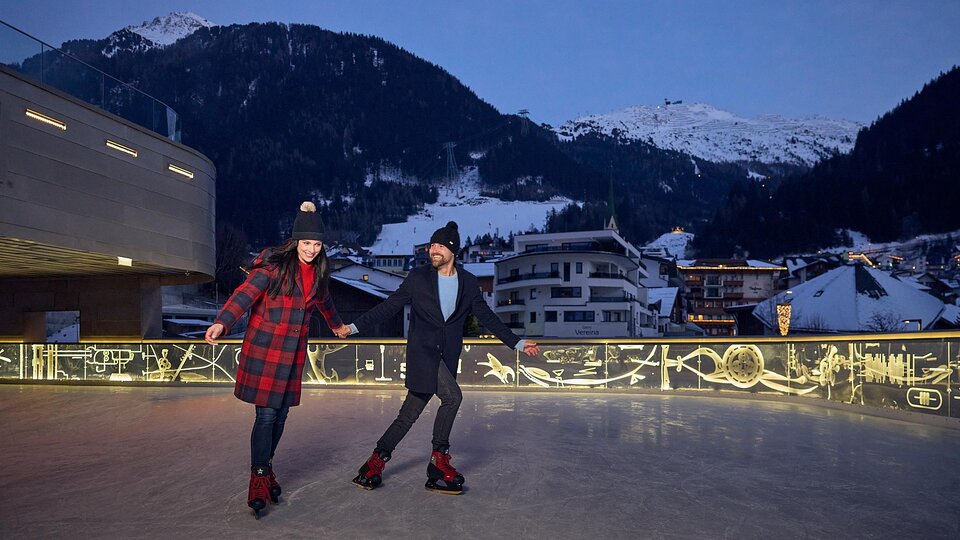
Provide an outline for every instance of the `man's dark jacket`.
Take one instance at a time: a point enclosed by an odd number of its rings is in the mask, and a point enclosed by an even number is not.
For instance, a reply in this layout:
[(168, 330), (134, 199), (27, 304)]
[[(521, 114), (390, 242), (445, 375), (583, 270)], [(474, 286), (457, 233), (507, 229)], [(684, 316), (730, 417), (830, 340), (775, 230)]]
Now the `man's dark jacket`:
[(431, 265), (425, 265), (412, 270), (394, 293), (354, 321), (360, 336), (369, 331), (376, 325), (392, 316), (407, 304), (411, 304), (411, 314), (406, 351), (406, 387), (413, 392), (436, 393), (438, 370), (441, 359), (455, 378), (463, 343), (463, 334), (468, 314), (473, 314), (482, 325), (505, 344), (514, 348), (520, 340), (497, 316), (485, 302), (475, 276), (457, 264), (456, 271), (458, 278), (457, 302), (453, 314), (445, 322), (441, 310), (439, 294), (438, 271)]

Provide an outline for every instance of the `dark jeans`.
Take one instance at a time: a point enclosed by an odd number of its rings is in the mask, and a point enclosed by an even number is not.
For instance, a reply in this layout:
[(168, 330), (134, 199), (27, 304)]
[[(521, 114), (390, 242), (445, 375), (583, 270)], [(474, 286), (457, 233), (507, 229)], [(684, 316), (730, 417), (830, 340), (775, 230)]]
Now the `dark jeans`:
[[(441, 402), (435, 418), (432, 443), (435, 451), (446, 452), (449, 448), (449, 436), (457, 413), (462, 400), (462, 392), (454, 377), (442, 361), (438, 369), (437, 394)], [(409, 391), (400, 409), (398, 416), (388, 428), (378, 442), (376, 450), (385, 450), (392, 452), (419, 417), (433, 394)]]
[(256, 416), (251, 435), (251, 465), (254, 467), (267, 465), (271, 462), (283, 432), (286, 419), (289, 411), (289, 407), (273, 408), (256, 406)]

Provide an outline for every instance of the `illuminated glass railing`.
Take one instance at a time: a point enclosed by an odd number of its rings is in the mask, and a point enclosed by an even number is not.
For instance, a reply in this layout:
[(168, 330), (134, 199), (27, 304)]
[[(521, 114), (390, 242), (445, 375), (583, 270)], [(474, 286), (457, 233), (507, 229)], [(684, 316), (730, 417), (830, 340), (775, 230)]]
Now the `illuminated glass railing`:
[[(560, 391), (654, 390), (659, 391), (726, 391), (803, 397), (857, 405), (913, 411), (944, 417), (960, 418), (960, 332), (866, 335), (834, 337), (772, 338), (733, 341), (633, 340), (544, 340), (541, 355), (530, 359), (492, 340), (467, 340), (458, 369), (458, 380), (463, 386), (509, 389), (532, 388)], [(111, 381), (135, 384), (168, 383), (234, 383), (241, 341), (225, 341), (216, 346), (194, 341), (145, 341), (134, 343), (99, 343), (53, 344), (0, 343), (0, 380), (49, 382)], [(404, 340), (310, 341), (303, 378), (306, 385), (362, 385), (402, 388), (406, 372)]]
[(44, 42), (39, 40), (0, 20), (0, 64), (33, 79), (178, 142), (181, 140), (181, 123), (179, 115), (170, 107), (153, 97)]

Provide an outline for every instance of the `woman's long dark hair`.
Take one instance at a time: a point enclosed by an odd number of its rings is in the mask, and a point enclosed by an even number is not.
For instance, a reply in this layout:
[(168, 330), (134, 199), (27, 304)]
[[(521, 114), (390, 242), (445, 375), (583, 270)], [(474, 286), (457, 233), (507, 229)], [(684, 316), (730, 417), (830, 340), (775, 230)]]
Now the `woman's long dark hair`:
[[(281, 293), (285, 296), (292, 296), (295, 283), (295, 277), (299, 271), (299, 261), (297, 249), (298, 240), (290, 239), (283, 244), (265, 249), (258, 261), (252, 268), (264, 268), (275, 269), (275, 273), (267, 292), (272, 298)], [(324, 245), (322, 245), (320, 252), (311, 263), (315, 269), (315, 277), (312, 291), (307, 297), (313, 296), (315, 294), (321, 299), (327, 295), (329, 283), (329, 264)]]

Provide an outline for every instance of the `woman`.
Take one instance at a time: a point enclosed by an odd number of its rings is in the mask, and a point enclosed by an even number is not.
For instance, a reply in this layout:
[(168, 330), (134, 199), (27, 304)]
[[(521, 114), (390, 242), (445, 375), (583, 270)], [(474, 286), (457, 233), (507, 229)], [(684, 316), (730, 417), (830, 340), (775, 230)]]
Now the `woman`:
[(251, 474), (248, 493), (248, 503), (258, 519), (268, 497), (276, 504), (281, 492), (272, 468), (272, 460), (283, 431), (289, 407), (299, 405), (310, 318), (313, 310), (319, 310), (332, 330), (339, 335), (346, 331), (328, 292), (329, 266), (323, 244), (323, 224), (313, 202), (303, 202), (294, 222), (292, 236), (286, 243), (262, 251), (246, 279), (232, 294), (205, 335), (205, 341), (213, 345), (245, 312), (250, 311), (250, 318), (241, 349), (234, 394), (238, 399), (256, 405), (256, 414), (251, 436)]

